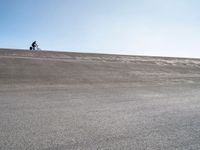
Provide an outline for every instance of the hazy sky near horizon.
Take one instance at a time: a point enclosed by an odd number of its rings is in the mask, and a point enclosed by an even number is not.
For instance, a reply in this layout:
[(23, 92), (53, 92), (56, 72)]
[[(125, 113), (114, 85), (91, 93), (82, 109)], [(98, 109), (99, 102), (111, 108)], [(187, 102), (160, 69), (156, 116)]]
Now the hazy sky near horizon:
[(55, 50), (62, 50), (78, 52), (109, 53), (139, 55), (146, 55), (184, 57), (200, 57), (200, 0), (0, 0), (0, 47), (7, 48), (28, 48), (32, 41), (36, 40), (42, 49)]

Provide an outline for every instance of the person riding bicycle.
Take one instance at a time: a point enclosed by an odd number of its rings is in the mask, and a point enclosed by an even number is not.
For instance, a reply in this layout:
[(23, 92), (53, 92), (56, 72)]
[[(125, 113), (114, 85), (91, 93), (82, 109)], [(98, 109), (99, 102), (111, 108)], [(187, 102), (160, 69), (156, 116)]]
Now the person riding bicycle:
[(35, 50), (37, 49), (35, 48), (39, 46), (37, 44), (35, 40), (32, 44), (32, 49)]

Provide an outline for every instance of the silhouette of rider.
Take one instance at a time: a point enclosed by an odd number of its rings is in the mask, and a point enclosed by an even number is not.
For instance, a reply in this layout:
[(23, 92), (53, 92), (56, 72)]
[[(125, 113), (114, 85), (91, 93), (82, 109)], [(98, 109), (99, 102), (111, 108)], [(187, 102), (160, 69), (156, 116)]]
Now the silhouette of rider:
[(36, 50), (37, 44), (35, 40), (32, 44), (33, 51), (34, 50)]

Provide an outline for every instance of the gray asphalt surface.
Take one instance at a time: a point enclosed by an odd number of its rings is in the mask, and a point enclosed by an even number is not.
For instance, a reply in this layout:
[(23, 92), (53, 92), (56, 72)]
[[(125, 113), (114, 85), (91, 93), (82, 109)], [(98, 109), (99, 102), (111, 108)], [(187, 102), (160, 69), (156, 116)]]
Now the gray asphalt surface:
[(149, 57), (105, 55), (69, 53), (41, 52), (35, 52), (11, 50), (0, 50), (0, 149), (3, 150), (73, 150), (93, 150), (97, 149), (108, 150), (164, 150), (200, 150), (200, 60), (196, 59), (188, 59)]

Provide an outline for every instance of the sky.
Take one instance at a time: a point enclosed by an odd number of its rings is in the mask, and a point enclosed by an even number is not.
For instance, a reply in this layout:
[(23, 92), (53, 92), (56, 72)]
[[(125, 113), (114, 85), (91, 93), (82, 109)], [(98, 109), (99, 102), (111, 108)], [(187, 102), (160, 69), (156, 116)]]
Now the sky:
[(182, 57), (187, 57), (200, 58), (200, 0), (0, 0), (0, 48), (7, 48), (28, 49), (32, 42), (36, 40), (40, 48), (44, 50), (66, 51), (79, 52), (102, 53), (117, 54), (140, 55), (159, 56)]

